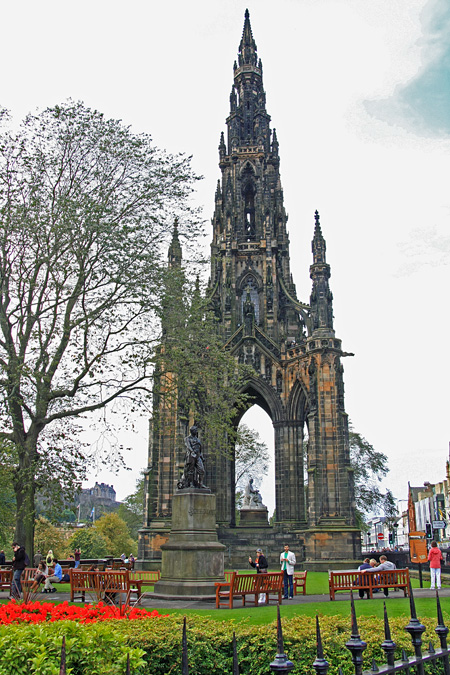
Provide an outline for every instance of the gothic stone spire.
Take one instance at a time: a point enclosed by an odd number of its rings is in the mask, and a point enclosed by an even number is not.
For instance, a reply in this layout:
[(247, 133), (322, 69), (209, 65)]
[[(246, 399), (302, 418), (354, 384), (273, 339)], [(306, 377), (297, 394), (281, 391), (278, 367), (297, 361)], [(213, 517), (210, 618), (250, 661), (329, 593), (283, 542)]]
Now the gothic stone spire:
[(313, 335), (334, 336), (333, 323), (333, 308), (332, 303), (333, 297), (329, 285), (329, 279), (331, 275), (330, 266), (326, 262), (326, 243), (322, 233), (319, 214), (316, 209), (315, 216), (315, 229), (312, 243), (313, 263), (310, 267), (310, 277), (313, 282), (312, 291), (310, 300)]

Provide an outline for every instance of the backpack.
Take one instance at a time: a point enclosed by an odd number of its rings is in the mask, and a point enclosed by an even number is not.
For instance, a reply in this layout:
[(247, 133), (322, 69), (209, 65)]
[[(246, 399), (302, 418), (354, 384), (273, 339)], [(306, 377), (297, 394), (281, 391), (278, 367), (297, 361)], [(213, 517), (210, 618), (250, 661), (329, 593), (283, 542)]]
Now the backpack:
[(30, 560), (28, 555), (25, 551), (25, 555), (24, 562), (26, 567), (29, 567), (30, 565)]

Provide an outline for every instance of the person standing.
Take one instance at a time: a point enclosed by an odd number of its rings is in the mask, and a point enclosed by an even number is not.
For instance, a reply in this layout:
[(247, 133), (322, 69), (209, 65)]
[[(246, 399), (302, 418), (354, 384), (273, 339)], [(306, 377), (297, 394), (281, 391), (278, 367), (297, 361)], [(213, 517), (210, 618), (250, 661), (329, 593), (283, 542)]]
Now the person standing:
[(74, 554), (75, 564), (75, 568), (78, 568), (80, 564), (81, 556), (81, 549), (79, 548), (75, 548)]
[(431, 547), (428, 554), (428, 560), (430, 564), (431, 583), (430, 588), (433, 589), (435, 588), (440, 589), (441, 587), (441, 562), (443, 562), (443, 558), (442, 553), (438, 547), (437, 542), (433, 540), (431, 543)]
[(294, 567), (296, 563), (296, 558), (294, 553), (289, 550), (289, 545), (285, 544), (284, 547), (284, 551), (280, 555), (281, 570), (284, 572), (284, 599), (288, 599), (288, 589), (289, 591), (289, 598), (293, 599), (293, 581)]
[(13, 542), (12, 548), (14, 552), (13, 561), (12, 560), (13, 577), (11, 589), (11, 596), (19, 599), (22, 591), (21, 582), (21, 577), (26, 565), (26, 556), (25, 549), (17, 542)]
[(33, 558), (33, 565), (36, 569), (37, 568), (39, 567), (39, 563), (43, 560), (43, 556), (40, 551), (39, 549), (38, 549)]
[[(249, 556), (249, 563), (252, 567), (256, 568), (257, 574), (267, 573), (268, 567), (268, 563), (266, 558), (263, 554), (261, 547), (257, 551), (257, 555), (255, 561), (253, 561), (251, 556)], [(266, 593), (259, 593), (258, 603), (266, 603)]]
[(5, 555), (4, 550), (0, 550), (0, 567), (6, 564), (6, 559)]

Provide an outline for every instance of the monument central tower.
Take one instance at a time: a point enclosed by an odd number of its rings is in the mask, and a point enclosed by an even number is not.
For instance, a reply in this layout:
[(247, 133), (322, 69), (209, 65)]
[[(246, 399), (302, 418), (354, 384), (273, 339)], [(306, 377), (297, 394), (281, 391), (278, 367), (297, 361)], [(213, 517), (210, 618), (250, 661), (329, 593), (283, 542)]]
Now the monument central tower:
[[(335, 335), (333, 324), (333, 297), (329, 286), (330, 268), (326, 261), (326, 247), (317, 210), (315, 216), (310, 273), (312, 287), (309, 303), (298, 299), (290, 268), (289, 238), (280, 175), (279, 143), (266, 108), (262, 63), (258, 56), (247, 9), (232, 86), (226, 136), (221, 134), (219, 146), (219, 164), (221, 176), (216, 188), (211, 251), (211, 274), (208, 292), (225, 347), (240, 361), (253, 366), (254, 376), (249, 378), (245, 388), (253, 403), (261, 406), (272, 419), (275, 437), (275, 480), (276, 520), (272, 528), (264, 528), (264, 534), (235, 526), (235, 489), (234, 462), (224, 457), (209, 458), (206, 480), (216, 495), (219, 539), (228, 546), (230, 564), (237, 565), (250, 544), (265, 542), (265, 551), (279, 551), (285, 537), (307, 562), (357, 558), (360, 553), (360, 533), (356, 526), (352, 471), (349, 458), (347, 416), (345, 411), (341, 341)], [(177, 418), (176, 411), (159, 411), (159, 420), (165, 418), (171, 426), (171, 435), (161, 423), (154, 434), (149, 465), (147, 519), (141, 535), (140, 558), (158, 560), (157, 540), (166, 536), (176, 475), (167, 468), (179, 462), (183, 438), (188, 432)]]

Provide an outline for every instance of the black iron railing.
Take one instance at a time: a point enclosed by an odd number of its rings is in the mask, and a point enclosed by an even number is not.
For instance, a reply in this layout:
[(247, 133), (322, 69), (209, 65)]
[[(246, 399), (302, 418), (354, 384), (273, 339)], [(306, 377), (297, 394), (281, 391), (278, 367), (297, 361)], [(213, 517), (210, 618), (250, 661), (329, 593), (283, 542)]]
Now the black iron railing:
[[(425, 664), (434, 664), (438, 667), (434, 672), (444, 675), (450, 675), (449, 650), (447, 644), (447, 637), (449, 629), (444, 623), (438, 592), (436, 590), (437, 618), (437, 626), (435, 630), (440, 642), (440, 647), (435, 649), (430, 641), (427, 652), (422, 651), (422, 637), (425, 627), (417, 617), (412, 589), (410, 585), (410, 620), (405, 629), (410, 635), (415, 656), (407, 656), (403, 648), (400, 660), (395, 660), (396, 644), (392, 639), (386, 606), (384, 602), (384, 639), (381, 645), (387, 663), (380, 665), (373, 661), (370, 669), (363, 672), (363, 654), (368, 644), (361, 639), (358, 627), (353, 596), (351, 592), (351, 637), (345, 644), (351, 655), (355, 675), (394, 675), (394, 673), (404, 673), (410, 675), (411, 671), (418, 675), (425, 675)], [(277, 610), (277, 653), (273, 662), (268, 665), (268, 672), (286, 675), (295, 667), (284, 652), (284, 647), (279, 604)], [(329, 664), (324, 657), (319, 620), (317, 615), (316, 626), (317, 655), (312, 665), (317, 675), (327, 675)], [(189, 675), (187, 628), (186, 630), (186, 616), (183, 622), (181, 675)], [(233, 632), (232, 648), (233, 652), (232, 675), (239, 675), (239, 666), (235, 633)], [(60, 675), (66, 675), (66, 661), (65, 638), (63, 638), (61, 657)], [(125, 675), (131, 675), (129, 655)]]

